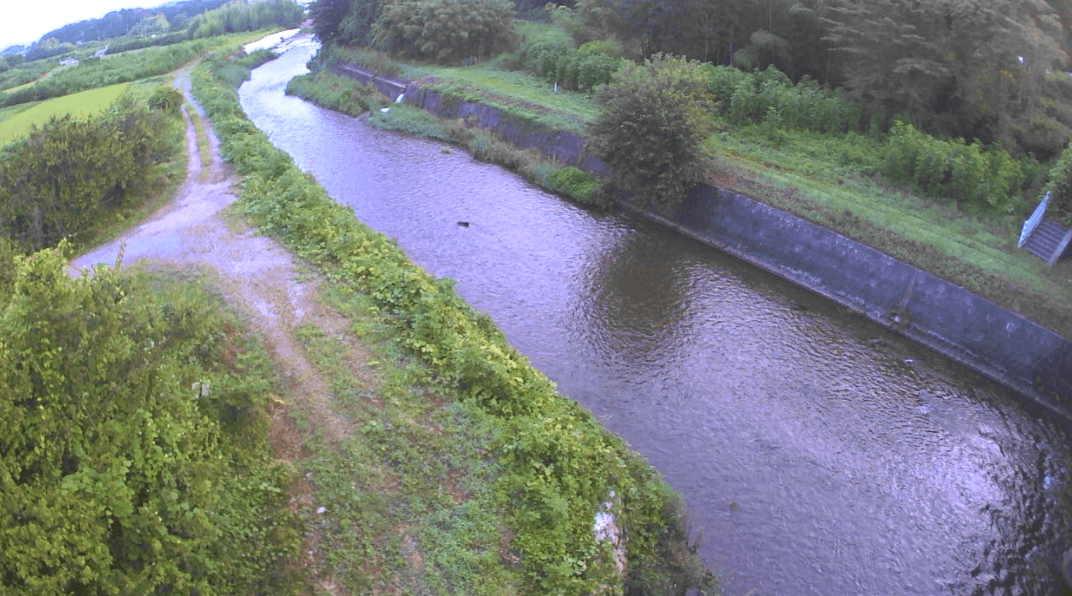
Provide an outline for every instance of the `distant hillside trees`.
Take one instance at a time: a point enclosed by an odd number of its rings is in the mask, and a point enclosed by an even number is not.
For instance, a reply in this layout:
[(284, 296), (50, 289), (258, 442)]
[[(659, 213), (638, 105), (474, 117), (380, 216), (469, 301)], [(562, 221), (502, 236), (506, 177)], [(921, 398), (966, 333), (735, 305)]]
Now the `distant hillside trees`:
[(114, 38), (123, 36), (128, 34), (147, 18), (161, 14), (174, 28), (185, 29), (190, 17), (219, 7), (232, 0), (188, 0), (181, 2), (170, 3), (154, 9), (125, 9), (109, 13), (101, 18), (84, 20), (76, 23), (69, 24), (49, 32), (42, 36), (42, 40), (52, 38), (62, 42), (73, 43)]
[(431, 59), (441, 63), (460, 63), (467, 60), (485, 59), (501, 52), (516, 49), (518, 41), (514, 28), (514, 5), (502, 0), (387, 0), (373, 29), (373, 39), (376, 45), (398, 55)]
[(49, 38), (32, 46), (25, 55), (26, 61), (34, 61), (64, 54), (73, 51), (76, 47), (73, 43), (61, 42), (53, 38)]
[(188, 28), (191, 39), (245, 31), (250, 31), (270, 26), (295, 27), (300, 24), (304, 15), (304, 8), (292, 0), (261, 0), (254, 2), (243, 0), (237, 0), (218, 8), (204, 13), (192, 19)]

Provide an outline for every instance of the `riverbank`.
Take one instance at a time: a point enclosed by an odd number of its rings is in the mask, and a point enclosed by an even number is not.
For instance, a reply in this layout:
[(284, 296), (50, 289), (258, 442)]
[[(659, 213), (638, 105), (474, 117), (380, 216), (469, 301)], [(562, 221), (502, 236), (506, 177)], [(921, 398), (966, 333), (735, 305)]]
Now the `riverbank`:
[[(1025, 317), (952, 283), (821, 226), (743, 195), (708, 185), (702, 185), (692, 190), (686, 203), (668, 218), (648, 212), (644, 215), (816, 292), (965, 365), (1017, 391), (1068, 420), (1072, 420), (1072, 375), (1061, 373), (1072, 369), (1072, 341)], [(607, 167), (585, 152), (585, 141), (579, 134), (559, 130), (482, 103), (396, 79), (380, 77), (355, 65), (335, 65), (334, 71), (372, 86), (388, 97), (394, 96), (437, 117), (494, 133), (496, 137), (519, 148), (538, 151), (544, 158), (603, 175)], [(461, 142), (456, 125), (444, 124), (439, 138)], [(376, 115), (374, 119), (390, 127), (390, 117)], [(413, 133), (417, 127), (402, 125), (395, 127)], [(551, 185), (535, 181), (552, 190)]]
[[(572, 401), (559, 395), (550, 382), (509, 345), (487, 317), (477, 315), (444, 281), (432, 279), (387, 238), (358, 222), (352, 211), (336, 203), (243, 116), (234, 90), (212, 76), (207, 67), (195, 74), (193, 89), (221, 137), (221, 148), (244, 178), (240, 208), (257, 225), (291, 249), (334, 288), (339, 312), (359, 314), (346, 326), (373, 331), (374, 341), (386, 343), (412, 391), (425, 395), (436, 415), (408, 411), (409, 395), (396, 389), (383, 394), (349, 382), (346, 361), (336, 360), (354, 340), (312, 329), (297, 332), (313, 364), (329, 373), (332, 407), (352, 422), (341, 443), (322, 450), (314, 434), (305, 445), (336, 463), (321, 470), (316, 463), (307, 478), (317, 503), (326, 503), (326, 519), (316, 525), (327, 561), (314, 563), (320, 570), (345, 569), (334, 578), (356, 592), (386, 583), (392, 593), (412, 593), (439, 584), (465, 587), (467, 593), (590, 593), (621, 590), (655, 594), (683, 593), (690, 587), (711, 588), (715, 578), (703, 569), (687, 539), (682, 502), (648, 463)], [(336, 449), (354, 453), (346, 462), (373, 461), (383, 482), (364, 493), (374, 506), (354, 508), (353, 496), (337, 478), (367, 478), (364, 472), (330, 454)], [(617, 527), (616, 538), (598, 539), (594, 520), (609, 508)], [(426, 469), (439, 458), (421, 451), (439, 444), (472, 452), (442, 456), (445, 469)], [(419, 491), (407, 502), (391, 491), (427, 486), (435, 479), (436, 498)], [(416, 419), (423, 432), (396, 433), (403, 421)], [(377, 412), (396, 401), (402, 410), (392, 417)], [(485, 476), (474, 479), (462, 474), (469, 463)], [(454, 435), (458, 416), (471, 434)], [(352, 528), (377, 528), (355, 538)], [(369, 365), (376, 369), (382, 361), (374, 356)]]

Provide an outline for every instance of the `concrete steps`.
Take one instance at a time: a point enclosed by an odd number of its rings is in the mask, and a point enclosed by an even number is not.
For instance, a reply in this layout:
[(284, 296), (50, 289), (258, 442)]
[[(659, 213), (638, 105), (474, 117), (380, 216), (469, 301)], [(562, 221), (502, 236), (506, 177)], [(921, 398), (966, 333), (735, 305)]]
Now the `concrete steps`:
[(1022, 246), (1032, 254), (1048, 262), (1052, 259), (1057, 249), (1062, 245), (1069, 230), (1050, 220), (1043, 220), (1035, 229)]

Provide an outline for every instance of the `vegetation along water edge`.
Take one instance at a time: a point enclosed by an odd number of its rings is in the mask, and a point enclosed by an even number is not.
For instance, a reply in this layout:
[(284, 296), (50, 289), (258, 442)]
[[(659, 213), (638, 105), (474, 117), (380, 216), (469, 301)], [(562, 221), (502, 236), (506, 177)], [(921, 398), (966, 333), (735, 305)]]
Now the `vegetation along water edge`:
[[(516, 560), (522, 580), (517, 589), (525, 593), (587, 594), (599, 592), (641, 594), (684, 593), (689, 587), (712, 587), (716, 579), (703, 568), (688, 540), (681, 500), (650, 465), (569, 398), (565, 398), (509, 344), (488, 318), (473, 311), (452, 289), (449, 280), (435, 279), (415, 265), (387, 238), (359, 223), (351, 210), (336, 203), (246, 119), (238, 103), (234, 77), (218, 78), (213, 72), (231, 63), (219, 56), (194, 72), (194, 89), (221, 140), (221, 150), (244, 178), (239, 204), (252, 223), (285, 244), (345, 292), (367, 302), (391, 330), (399, 347), (430, 370), (423, 381), (432, 390), (482, 412), (494, 434), (486, 447), (503, 469), (490, 488), (495, 507), (505, 513), (508, 548), (504, 561)], [(612, 540), (598, 540), (593, 525), (596, 514), (609, 506), (625, 543), (624, 578)]]
[[(310, 67), (321, 81), (332, 77), (325, 67), (347, 61), (390, 75), (406, 77), (461, 101), (477, 101), (500, 108), (510, 116), (535, 122), (558, 122), (558, 129), (589, 135), (595, 122), (610, 112), (614, 86), (636, 85), (647, 77), (653, 100), (684, 106), (682, 134), (664, 137), (666, 144), (694, 129), (693, 147), (665, 164), (683, 163), (683, 179), (703, 180), (745, 194), (837, 231), (966, 288), (1066, 336), (1072, 336), (1072, 261), (1066, 260), (1051, 269), (1015, 246), (1021, 225), (1046, 189), (1058, 188), (1070, 171), (1059, 158), (1066, 118), (1048, 107), (1044, 111), (1054, 133), (1045, 140), (1012, 123), (1002, 143), (967, 142), (939, 134), (943, 127), (925, 118), (926, 106), (898, 113), (814, 82), (815, 77), (764, 65), (785, 66), (759, 48), (777, 38), (756, 37), (746, 53), (757, 65), (716, 66), (665, 56), (640, 48), (646, 37), (614, 30), (624, 22), (603, 20), (594, 5), (550, 9), (550, 23), (515, 21), (515, 42), (458, 62), (419, 52), (401, 41), (377, 38), (377, 13), (347, 16), (369, 24), (369, 29), (331, 29), (332, 16), (318, 11), (334, 4), (324, 0), (312, 10), (318, 37), (326, 43)], [(398, 122), (399, 128), (421, 127), (465, 144), (468, 135), (450, 123), (438, 126), (417, 125), (418, 117), (392, 108), (398, 114), (372, 115), (373, 123)], [(658, 72), (673, 80), (703, 87), (703, 91), (659, 99)], [(517, 164), (539, 184), (562, 163), (538, 167), (503, 150), (505, 164)], [(1045, 97), (1062, 97), (1066, 86), (1057, 76), (1035, 79)], [(617, 146), (648, 157), (654, 152), (622, 143)], [(633, 138), (662, 138), (649, 127)], [(480, 139), (475, 154), (481, 156), (493, 141)], [(548, 19), (535, 7), (529, 17)], [(364, 92), (352, 96), (355, 111)]]

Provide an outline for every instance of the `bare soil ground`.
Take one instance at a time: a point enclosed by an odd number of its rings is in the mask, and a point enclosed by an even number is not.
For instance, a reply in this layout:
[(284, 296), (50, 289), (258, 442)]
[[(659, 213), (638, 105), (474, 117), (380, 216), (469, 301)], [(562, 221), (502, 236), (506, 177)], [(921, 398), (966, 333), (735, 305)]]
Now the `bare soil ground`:
[[(234, 187), (238, 179), (220, 157), (219, 143), (201, 109), (192, 98), (188, 70), (179, 73), (176, 84), (195, 108), (183, 110), (187, 125), (188, 166), (186, 180), (169, 203), (140, 224), (110, 242), (76, 258), (70, 263), (73, 275), (100, 265), (115, 266), (121, 254), (123, 267), (163, 269), (178, 275), (203, 277), (233, 305), (247, 314), (253, 330), (261, 335), (280, 368), (280, 372), (290, 388), (288, 400), (274, 411), (271, 433), (275, 457), (292, 461), (300, 470), (305, 437), (316, 432), (329, 444), (342, 445), (352, 434), (354, 423), (336, 412), (331, 403), (330, 381), (310, 362), (295, 334), (298, 327), (312, 322), (331, 338), (346, 334), (349, 322), (318, 299), (319, 280), (277, 243), (245, 227), (239, 218), (227, 215), (226, 208), (236, 200)], [(321, 568), (317, 524), (309, 524), (311, 530), (306, 540), (304, 565), (319, 593), (342, 594), (342, 589), (331, 577), (330, 569)], [(365, 390), (375, 390), (376, 379), (367, 363), (370, 354), (359, 342), (349, 341), (343, 358)], [(295, 484), (290, 506), (306, 514), (319, 511), (311, 483), (302, 478)], [(203, 173), (194, 121), (196, 117), (204, 123), (212, 153), (212, 164)], [(304, 428), (300, 428), (292, 416), (294, 408), (300, 408)]]

